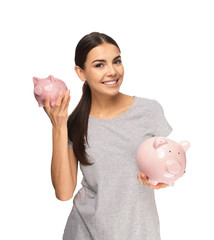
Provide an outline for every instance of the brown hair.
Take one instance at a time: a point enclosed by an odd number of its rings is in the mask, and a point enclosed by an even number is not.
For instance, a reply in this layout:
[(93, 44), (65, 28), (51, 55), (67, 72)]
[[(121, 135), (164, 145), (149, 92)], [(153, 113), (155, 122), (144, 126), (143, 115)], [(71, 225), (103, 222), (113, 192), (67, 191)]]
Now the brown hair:
[[(90, 163), (87, 158), (87, 154), (85, 150), (85, 138), (88, 145), (87, 134), (88, 122), (91, 106), (91, 92), (89, 84), (85, 81), (82, 88), (82, 96), (79, 102), (73, 112), (69, 115), (67, 123), (68, 133), (68, 138), (72, 141), (74, 154), (76, 158), (81, 164), (86, 165), (91, 165), (94, 163)], [(85, 70), (85, 62), (88, 54), (90, 50), (99, 45), (105, 42), (110, 43), (116, 46), (120, 50), (120, 49), (116, 42), (110, 37), (105, 34), (97, 32), (92, 32), (92, 33), (85, 35), (79, 42), (76, 47), (75, 54), (75, 64), (81, 68)]]

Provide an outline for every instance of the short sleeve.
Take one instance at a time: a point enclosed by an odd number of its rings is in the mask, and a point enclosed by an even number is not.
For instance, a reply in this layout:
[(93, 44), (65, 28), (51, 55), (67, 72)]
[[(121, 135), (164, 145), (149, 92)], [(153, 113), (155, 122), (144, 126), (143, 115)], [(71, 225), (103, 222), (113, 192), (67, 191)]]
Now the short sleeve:
[(70, 140), (68, 136), (68, 147), (73, 149), (73, 144), (71, 140)]
[(153, 121), (152, 119), (154, 126), (153, 124), (154, 130), (154, 135), (157, 136), (167, 137), (171, 132), (172, 130), (172, 128), (166, 119), (164, 113), (163, 109), (160, 103), (156, 101), (155, 100), (155, 105), (154, 110)]

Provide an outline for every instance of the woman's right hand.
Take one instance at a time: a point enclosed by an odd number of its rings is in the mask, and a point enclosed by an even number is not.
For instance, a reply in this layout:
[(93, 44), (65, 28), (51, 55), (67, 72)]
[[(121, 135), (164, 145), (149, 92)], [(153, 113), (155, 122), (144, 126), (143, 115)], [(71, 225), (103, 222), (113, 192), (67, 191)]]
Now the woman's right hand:
[(70, 98), (70, 90), (67, 90), (64, 97), (64, 93), (60, 92), (53, 108), (50, 104), (50, 96), (47, 96), (45, 99), (45, 106), (43, 107), (45, 112), (46, 112), (50, 119), (53, 126), (54, 127), (59, 128), (67, 126), (68, 114), (68, 109)]

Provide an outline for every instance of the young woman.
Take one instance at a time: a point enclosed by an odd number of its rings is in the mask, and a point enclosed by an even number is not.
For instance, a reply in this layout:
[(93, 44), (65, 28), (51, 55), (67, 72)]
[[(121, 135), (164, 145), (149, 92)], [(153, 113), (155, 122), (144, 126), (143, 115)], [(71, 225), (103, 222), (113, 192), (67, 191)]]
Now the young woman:
[(144, 140), (153, 136), (168, 136), (172, 129), (165, 118), (162, 107), (157, 101), (140, 97), (127, 95), (119, 91), (123, 81), (124, 71), (119, 47), (113, 39), (104, 34), (93, 32), (83, 37), (77, 45), (75, 55), (75, 70), (80, 79), (84, 82), (83, 87), (83, 93), (79, 103), (68, 118), (68, 107), (70, 99), (70, 94), (68, 90), (63, 98), (60, 93), (54, 107), (50, 106), (49, 97), (46, 100), (44, 109), (50, 118), (53, 126), (53, 150), (51, 170), (52, 180), (57, 198), (63, 201), (72, 198), (77, 184), (77, 177), (78, 161), (83, 175), (82, 187), (74, 197), (73, 206), (64, 231), (63, 240), (160, 240), (159, 222), (154, 195), (154, 189), (166, 187), (165, 183), (154, 186), (148, 184), (146, 175), (139, 172), (136, 162), (137, 149)]

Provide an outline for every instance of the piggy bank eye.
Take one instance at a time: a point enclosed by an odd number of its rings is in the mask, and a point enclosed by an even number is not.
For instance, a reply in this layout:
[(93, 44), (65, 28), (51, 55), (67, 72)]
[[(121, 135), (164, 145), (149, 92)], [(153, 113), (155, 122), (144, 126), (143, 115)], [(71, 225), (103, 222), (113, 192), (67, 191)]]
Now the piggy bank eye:
[(177, 153), (180, 154), (180, 152)]
[(172, 152), (170, 151), (169, 151), (170, 153)]

